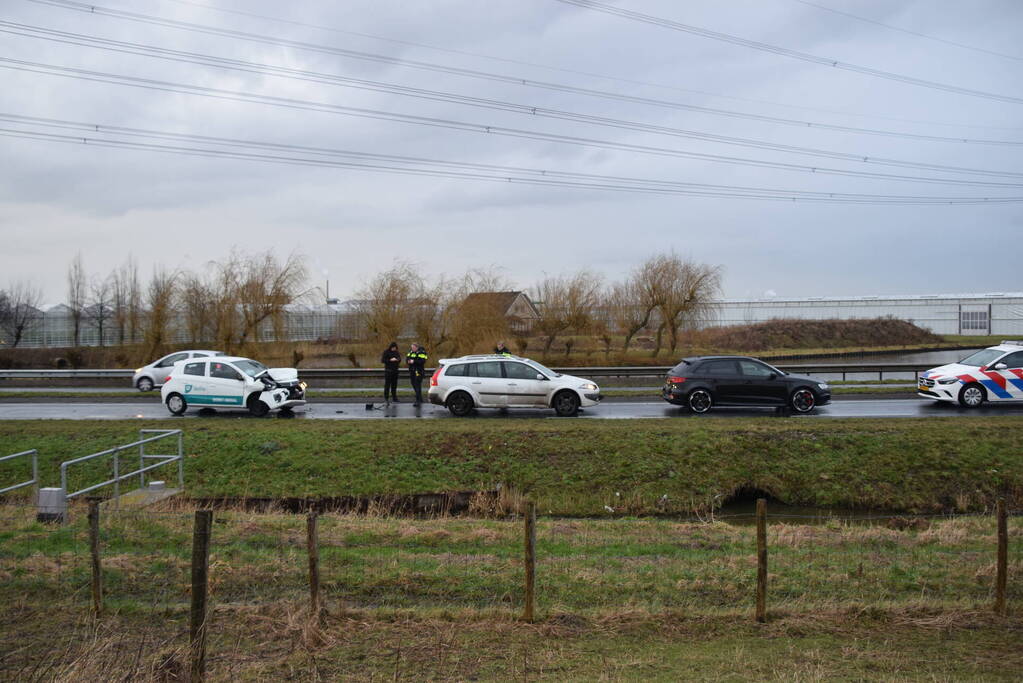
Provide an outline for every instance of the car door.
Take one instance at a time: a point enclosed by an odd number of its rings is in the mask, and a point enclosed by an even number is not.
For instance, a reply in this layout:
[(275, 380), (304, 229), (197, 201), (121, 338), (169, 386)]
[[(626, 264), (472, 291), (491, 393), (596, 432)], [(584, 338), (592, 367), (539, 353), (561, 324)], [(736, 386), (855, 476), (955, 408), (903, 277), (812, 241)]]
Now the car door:
[(210, 361), (209, 366), (208, 385), (209, 389), (208, 404), (213, 405), (242, 406), (245, 383), (244, 376), (241, 372), (228, 363), (220, 361)]
[[(1011, 353), (998, 360), (994, 365), (994, 371), (1004, 380), (1004, 386), (999, 386), (1009, 397), (997, 396), (997, 392), (989, 392), (989, 398), (992, 398), (992, 393), (1003, 400), (1023, 400), (1023, 351)], [(984, 373), (993, 378), (993, 374), (990, 370)], [(995, 380), (996, 384), (1001, 384)]]
[(162, 385), (173, 369), (175, 363), (188, 359), (189, 355), (187, 352), (181, 352), (168, 355), (156, 362), (153, 366), (153, 380), (155, 385)]
[(748, 401), (743, 395), (743, 379), (739, 372), (735, 359), (707, 361), (701, 368), (701, 374), (705, 375), (710, 381), (715, 398), (716, 403), (743, 403)]
[(471, 378), (469, 384), (476, 392), (479, 398), (479, 405), (486, 407), (503, 407), (507, 405), (507, 382), (503, 375), (501, 361), (485, 361), (474, 363), (475, 376)]
[(195, 362), (184, 362), (180, 377), (181, 383), (181, 389), (186, 400), (189, 404), (204, 405), (210, 404), (209, 397), (211, 393), (207, 375), (208, 367), (207, 362), (199, 361)]
[(538, 370), (527, 364), (515, 361), (503, 361), (504, 371), (508, 389), (507, 402), (508, 406), (533, 407), (544, 407), (547, 403), (547, 392), (550, 382)]
[(756, 360), (743, 359), (738, 361), (739, 370), (743, 378), (743, 383), (740, 390), (745, 402), (763, 404), (784, 404), (787, 399), (787, 388), (785, 382), (775, 370)]

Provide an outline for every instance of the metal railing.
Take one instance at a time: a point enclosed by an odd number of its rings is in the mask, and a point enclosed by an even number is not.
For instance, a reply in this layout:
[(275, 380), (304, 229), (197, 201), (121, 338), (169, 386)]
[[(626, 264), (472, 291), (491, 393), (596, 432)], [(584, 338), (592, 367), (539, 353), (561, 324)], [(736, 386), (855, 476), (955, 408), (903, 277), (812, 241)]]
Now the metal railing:
[(38, 499), (39, 480), (38, 467), (38, 453), (36, 448), (25, 451), (2, 457), (0, 457), (0, 463), (22, 457), (31, 456), (32, 468), (32, 479), (15, 485), (0, 489), (0, 495), (9, 492), (28, 486), (33, 486)]
[[(916, 379), (921, 372), (931, 368), (935, 364), (903, 363), (838, 363), (834, 364), (775, 364), (778, 369), (798, 374), (832, 374), (841, 375), (844, 381), (849, 374), (878, 374), (878, 379), (882, 381), (885, 374), (902, 373), (913, 373)], [(133, 370), (95, 369), (91, 370), (0, 370), (0, 379), (93, 379), (116, 378), (131, 379)], [(595, 367), (566, 367), (552, 368), (558, 372), (591, 378), (604, 377), (663, 377), (673, 366), (599, 366)], [(384, 379), (383, 368), (299, 368), (299, 374), (303, 380), (328, 379)], [(432, 373), (435, 368), (427, 368), (426, 373)]]
[[(109, 485), (114, 485), (114, 501), (120, 501), (120, 482), (138, 475), (141, 487), (145, 486), (145, 473), (173, 462), (178, 462), (178, 478), (179, 488), (184, 488), (183, 471), (183, 434), (181, 430), (165, 430), (144, 429), (140, 431), (140, 439), (134, 442), (63, 462), (60, 466), (61, 489), (66, 492), (67, 500)], [(74, 492), (68, 492), (68, 466), (111, 455), (113, 456), (113, 474), (112, 478)], [(144, 445), (177, 435), (177, 455), (146, 453)], [(122, 452), (138, 447), (139, 469), (121, 474), (120, 469)], [(146, 465), (146, 460), (160, 460), (154, 464)], [(155, 434), (154, 436), (144, 437), (147, 433)]]

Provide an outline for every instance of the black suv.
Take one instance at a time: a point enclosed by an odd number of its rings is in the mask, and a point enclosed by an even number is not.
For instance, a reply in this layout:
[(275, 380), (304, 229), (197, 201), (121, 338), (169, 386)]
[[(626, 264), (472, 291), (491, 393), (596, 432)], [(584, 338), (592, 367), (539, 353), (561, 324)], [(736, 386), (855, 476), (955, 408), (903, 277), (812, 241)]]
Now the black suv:
[(695, 413), (705, 413), (715, 405), (788, 407), (798, 413), (808, 413), (817, 406), (827, 404), (831, 399), (831, 391), (826, 383), (810, 377), (788, 374), (757, 359), (740, 356), (705, 356), (684, 359), (669, 371), (661, 396), (670, 403), (683, 406)]

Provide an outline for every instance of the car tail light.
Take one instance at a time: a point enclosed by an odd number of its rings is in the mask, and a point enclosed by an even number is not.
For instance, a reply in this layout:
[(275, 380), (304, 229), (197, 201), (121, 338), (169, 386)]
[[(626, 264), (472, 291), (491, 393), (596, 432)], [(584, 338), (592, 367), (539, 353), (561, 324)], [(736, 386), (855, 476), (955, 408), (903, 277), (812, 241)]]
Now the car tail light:
[(430, 386), (434, 387), (438, 385), (437, 379), (441, 372), (443, 368), (439, 366), (434, 372), (431, 378), (430, 382)]
[(171, 378), (171, 376), (169, 375), (165, 377), (164, 382), (165, 383), (169, 382)]
[(668, 382), (672, 384), (680, 384), (686, 381), (686, 377), (676, 376), (668, 376)]

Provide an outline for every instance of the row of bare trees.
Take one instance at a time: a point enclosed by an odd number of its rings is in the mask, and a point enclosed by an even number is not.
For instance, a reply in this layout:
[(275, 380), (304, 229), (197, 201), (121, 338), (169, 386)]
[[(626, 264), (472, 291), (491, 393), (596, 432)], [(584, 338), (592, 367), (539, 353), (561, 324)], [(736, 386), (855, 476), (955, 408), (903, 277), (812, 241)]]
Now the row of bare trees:
[[(141, 279), (137, 262), (131, 256), (111, 273), (90, 278), (79, 253), (68, 267), (66, 305), (72, 345), (79, 346), (84, 330), (91, 326), (100, 347), (109, 342), (120, 344), (142, 344), (145, 357), (153, 357), (162, 350), (176, 330), (168, 329), (175, 321), (182, 320), (193, 343), (212, 341), (225, 351), (232, 351), (251, 341), (260, 341), (262, 331), (268, 324), (281, 338), (285, 306), (305, 295), (307, 269), (303, 259), (293, 254), (282, 260), (271, 252), (249, 254), (234, 251), (224, 260), (210, 262), (199, 272), (156, 268), (146, 283)], [(0, 292), (0, 328), (12, 347), (19, 345), (32, 324), (38, 324), (42, 294), (38, 288), (24, 282), (17, 282)]]
[(569, 354), (578, 336), (591, 336), (601, 340), (608, 355), (615, 346), (625, 355), (639, 333), (649, 331), (654, 339), (653, 355), (657, 355), (665, 345), (674, 353), (682, 332), (696, 328), (707, 320), (720, 293), (721, 269), (670, 253), (654, 256), (633, 270), (623, 281), (606, 284), (600, 275), (585, 269), (570, 275), (546, 277), (529, 291), (536, 308), (535, 318), (528, 321), (529, 333), (516, 326), (501, 308), (502, 299), (470, 295), (511, 290), (512, 286), (493, 270), (473, 270), (458, 278), (441, 277), (431, 281), (413, 264), (401, 262), (372, 278), (357, 294), (357, 302), (364, 326), (372, 340), (382, 343), (410, 334), (430, 348), (444, 346), (449, 353), (483, 351), (499, 339), (516, 336), (519, 352), (525, 351), (527, 334), (538, 337), (545, 357), (559, 339)]

